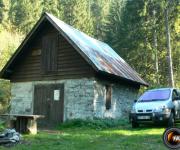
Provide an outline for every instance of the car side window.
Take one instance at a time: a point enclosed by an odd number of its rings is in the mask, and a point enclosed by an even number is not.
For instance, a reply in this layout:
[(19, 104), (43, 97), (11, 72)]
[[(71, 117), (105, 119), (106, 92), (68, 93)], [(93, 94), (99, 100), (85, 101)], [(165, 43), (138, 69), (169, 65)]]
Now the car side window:
[(176, 90), (173, 90), (172, 97), (173, 100), (174, 98), (179, 96)]

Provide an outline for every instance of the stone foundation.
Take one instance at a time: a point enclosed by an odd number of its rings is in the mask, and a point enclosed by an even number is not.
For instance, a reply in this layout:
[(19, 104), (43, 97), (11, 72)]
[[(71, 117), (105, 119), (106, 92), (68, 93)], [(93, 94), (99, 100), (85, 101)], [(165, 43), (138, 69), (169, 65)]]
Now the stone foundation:
[(53, 84), (64, 83), (64, 120), (70, 119), (81, 118), (81, 119), (97, 117), (100, 118), (104, 118), (108, 117), (113, 118), (121, 118), (127, 115), (129, 111), (132, 104), (133, 100), (137, 98), (138, 89), (133, 87), (128, 87), (124, 85), (112, 84), (112, 102), (111, 109), (106, 110), (105, 105), (105, 96), (106, 91), (105, 87), (106, 83), (97, 81), (93, 78), (89, 79), (85, 78), (83, 79), (73, 79), (69, 80), (51, 81), (39, 81), (16, 83), (12, 83), (12, 87), (11, 91), (12, 95), (11, 108), (11, 113), (16, 114), (33, 114), (33, 108), (34, 90), (34, 86), (38, 84)]
[(53, 84), (64, 83), (64, 120), (68, 119), (83, 118), (92, 118), (93, 116), (93, 105), (94, 91), (93, 86), (94, 80), (92, 79), (74, 79), (72, 80), (51, 81), (39, 81), (16, 83), (12, 83), (11, 92), (12, 96), (11, 100), (11, 113), (14, 114), (33, 114), (33, 108), (34, 90), (34, 86), (38, 84)]
[(75, 80), (69, 80), (71, 81), (67, 81), (67, 83), (65, 87), (66, 96), (65, 99), (65, 106), (66, 118), (69, 119), (81, 118), (83, 119), (88, 118), (92, 118), (93, 116), (93, 104), (94, 92), (93, 85), (94, 81), (92, 80), (79, 80), (73, 81)]
[(32, 114), (33, 112), (33, 101), (34, 87), (32, 82), (28, 82), (24, 83), (12, 83), (11, 86), (11, 113), (14, 114)]

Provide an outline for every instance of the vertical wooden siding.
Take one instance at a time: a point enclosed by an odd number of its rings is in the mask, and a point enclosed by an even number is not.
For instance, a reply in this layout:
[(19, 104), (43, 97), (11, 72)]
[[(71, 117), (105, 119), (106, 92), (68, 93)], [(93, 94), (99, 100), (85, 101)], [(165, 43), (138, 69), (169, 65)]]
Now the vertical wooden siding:
[[(18, 63), (13, 67), (14, 69), (12, 74), (9, 79), (13, 82), (24, 81), (48, 80), (65, 79), (71, 78), (90, 77), (94, 76), (94, 71), (93, 69), (82, 57), (73, 47), (73, 46), (69, 44), (67, 40), (61, 35), (58, 32), (53, 26), (49, 24), (45, 24), (42, 30), (40, 30), (31, 42), (27, 47), (25, 51), (25, 53), (23, 53), (19, 59)], [(57, 47), (58, 45), (57, 62), (57, 72), (53, 72), (45, 74), (42, 72), (41, 65), (41, 58), (43, 49), (42, 48), (42, 38), (46, 36), (54, 36), (58, 37), (58, 42)]]
[(57, 70), (57, 63), (58, 59), (57, 61), (58, 55), (57, 57), (58, 51), (57, 52), (58, 48), (58, 36), (56, 35), (52, 35), (54, 36), (44, 36), (42, 39), (42, 49), (43, 51), (41, 53), (41, 66), (42, 72), (46, 73), (44, 74), (49, 73), (56, 72)]

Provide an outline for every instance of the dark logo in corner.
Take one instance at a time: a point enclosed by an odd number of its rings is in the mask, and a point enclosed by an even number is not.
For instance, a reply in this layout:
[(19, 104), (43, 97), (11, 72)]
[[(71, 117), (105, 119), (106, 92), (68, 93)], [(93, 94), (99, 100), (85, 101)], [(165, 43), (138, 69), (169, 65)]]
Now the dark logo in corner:
[(180, 147), (180, 129), (178, 128), (173, 128), (175, 127), (166, 129), (163, 135), (163, 141), (166, 146), (171, 149), (179, 149)]

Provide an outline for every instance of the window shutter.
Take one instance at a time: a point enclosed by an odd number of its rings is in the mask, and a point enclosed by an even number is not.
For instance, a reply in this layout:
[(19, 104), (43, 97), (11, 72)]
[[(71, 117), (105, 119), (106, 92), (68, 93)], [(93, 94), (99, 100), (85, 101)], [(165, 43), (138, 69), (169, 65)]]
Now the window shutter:
[(56, 72), (57, 70), (57, 52), (58, 44), (57, 46), (58, 41), (57, 36), (51, 36), (47, 35), (49, 36), (44, 36), (42, 40), (42, 69), (44, 73), (52, 72)]

